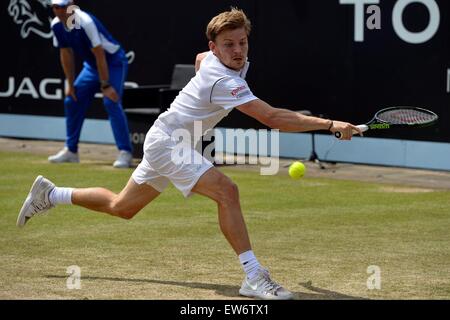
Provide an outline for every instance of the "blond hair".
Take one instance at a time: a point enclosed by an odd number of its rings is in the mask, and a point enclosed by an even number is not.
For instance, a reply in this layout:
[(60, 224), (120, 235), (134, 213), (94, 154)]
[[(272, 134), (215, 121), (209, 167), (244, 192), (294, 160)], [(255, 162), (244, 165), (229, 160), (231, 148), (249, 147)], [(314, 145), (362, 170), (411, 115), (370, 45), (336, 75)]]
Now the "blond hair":
[(242, 10), (232, 7), (230, 11), (223, 12), (220, 14), (212, 18), (207, 27), (206, 34), (207, 38), (211, 41), (215, 41), (216, 37), (222, 32), (226, 30), (233, 30), (241, 28), (245, 28), (248, 37), (250, 33), (251, 29), (251, 23), (250, 21)]

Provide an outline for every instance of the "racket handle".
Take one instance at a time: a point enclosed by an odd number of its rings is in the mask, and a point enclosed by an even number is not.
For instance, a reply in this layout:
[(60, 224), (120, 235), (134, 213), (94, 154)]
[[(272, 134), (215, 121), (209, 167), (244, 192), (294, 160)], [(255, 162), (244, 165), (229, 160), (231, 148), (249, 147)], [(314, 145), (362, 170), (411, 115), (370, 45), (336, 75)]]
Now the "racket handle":
[[(355, 126), (357, 127), (363, 132), (367, 131), (370, 128), (366, 125), (359, 125)], [(338, 131), (336, 132), (334, 133), (336, 134), (334, 134), (336, 138), (341, 139), (342, 135), (342, 133)], [(353, 130), (353, 134), (357, 134), (358, 132), (359, 131)]]

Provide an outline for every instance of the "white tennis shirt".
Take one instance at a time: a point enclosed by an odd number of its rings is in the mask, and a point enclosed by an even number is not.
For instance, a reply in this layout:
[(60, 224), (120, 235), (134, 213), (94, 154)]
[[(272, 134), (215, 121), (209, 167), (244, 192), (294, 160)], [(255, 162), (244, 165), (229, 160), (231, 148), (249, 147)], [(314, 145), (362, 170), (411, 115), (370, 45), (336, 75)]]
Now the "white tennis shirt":
[(168, 110), (161, 114), (155, 124), (162, 129), (169, 135), (176, 129), (187, 129), (192, 137), (194, 137), (194, 124), (196, 121), (198, 126), (201, 121), (203, 134), (214, 127), (221, 120), (231, 112), (233, 108), (259, 98), (254, 96), (245, 80), (249, 65), (248, 61), (243, 68), (239, 71), (232, 70), (223, 65), (217, 57), (210, 51), (202, 61), (199, 69), (196, 74), (184, 88), (175, 99)]

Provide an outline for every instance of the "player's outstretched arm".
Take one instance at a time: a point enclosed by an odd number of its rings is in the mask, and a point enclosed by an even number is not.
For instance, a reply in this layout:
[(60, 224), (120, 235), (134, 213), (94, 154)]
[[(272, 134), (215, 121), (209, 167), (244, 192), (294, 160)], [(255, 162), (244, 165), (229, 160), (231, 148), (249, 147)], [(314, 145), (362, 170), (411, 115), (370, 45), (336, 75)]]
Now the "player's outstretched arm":
[(360, 131), (358, 128), (350, 123), (304, 115), (295, 111), (273, 107), (261, 100), (257, 99), (237, 107), (238, 110), (244, 113), (271, 128), (286, 132), (302, 132), (320, 130), (329, 130), (333, 133), (337, 131), (341, 132), (343, 136), (342, 139), (347, 140), (351, 139), (352, 135), (352, 130)]

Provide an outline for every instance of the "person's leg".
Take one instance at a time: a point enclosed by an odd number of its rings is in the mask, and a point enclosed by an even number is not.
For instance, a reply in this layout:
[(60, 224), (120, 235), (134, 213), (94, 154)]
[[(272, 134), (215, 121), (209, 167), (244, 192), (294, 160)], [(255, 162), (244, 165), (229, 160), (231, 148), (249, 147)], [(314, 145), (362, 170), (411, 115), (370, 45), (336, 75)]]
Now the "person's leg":
[(129, 134), (129, 129), (127, 119), (123, 109), (121, 98), (123, 93), (123, 88), (127, 73), (128, 67), (126, 60), (121, 66), (113, 66), (109, 67), (110, 82), (120, 97), (120, 101), (115, 102), (105, 97), (103, 100), (104, 105), (108, 115), (117, 147), (121, 151), (133, 152)]
[(96, 92), (98, 91), (98, 78), (94, 71), (91, 67), (85, 66), (74, 83), (77, 100), (76, 101), (71, 97), (66, 97), (64, 103), (65, 107), (66, 125), (66, 146), (72, 153), (77, 153), (78, 149), (78, 144), (86, 112), (92, 102)]
[(72, 204), (84, 207), (91, 210), (103, 212), (115, 216), (126, 219), (130, 219), (138, 213), (138, 212), (161, 193), (146, 183), (138, 184), (131, 178), (123, 190), (118, 195), (105, 188), (88, 188), (78, 189), (58, 187), (49, 180), (39, 175), (35, 180), (26, 199), (19, 213), (16, 223), (18, 227), (23, 227), (30, 218), (40, 215), (52, 208), (61, 204)]
[(155, 198), (166, 188), (169, 182), (167, 178), (162, 176), (152, 168), (144, 158), (135, 170), (124, 189), (118, 194), (104, 188), (82, 188), (78, 189), (61, 187), (57, 187), (54, 183), (40, 175), (35, 180), (22, 206), (17, 219), (17, 226), (23, 227), (30, 218), (40, 215), (52, 208), (61, 204), (72, 204), (84, 207), (91, 210), (103, 212), (108, 214), (126, 219), (130, 219)]
[(240, 205), (238, 187), (226, 176), (221, 172), (215, 168), (211, 168), (202, 176), (192, 190), (192, 192), (206, 196), (216, 202), (218, 206), (219, 222), (221, 230), (228, 241), (234, 250), (238, 255), (251, 249), (250, 241)]
[(208, 197), (216, 202), (218, 206), (219, 224), (222, 232), (238, 256), (244, 270), (249, 278), (255, 277), (258, 273), (261, 267), (252, 250), (246, 226), (240, 205), (239, 194), (238, 187), (226, 176), (221, 172), (215, 168), (211, 168), (202, 175), (192, 190), (194, 192)]
[(117, 194), (105, 188), (94, 188), (74, 189), (72, 195), (72, 204), (80, 206), (95, 211), (103, 212), (115, 216), (126, 219), (131, 219), (143, 208), (160, 194), (156, 189), (147, 184), (137, 184), (131, 177), (126, 186), (121, 192)]
[(220, 227), (226, 238), (238, 256), (246, 275), (239, 292), (242, 296), (253, 297), (263, 299), (293, 299), (292, 293), (285, 289), (280, 285), (271, 279), (268, 271), (261, 266), (252, 251), (250, 241), (240, 205), (239, 194), (237, 186), (227, 177), (217, 169), (211, 168), (202, 175), (191, 191), (208, 197), (214, 200), (218, 205)]

